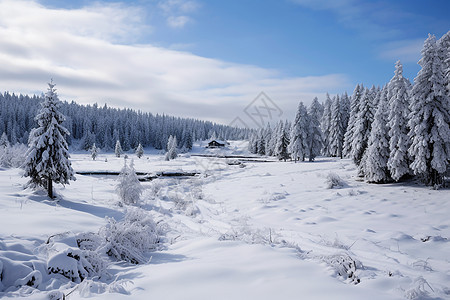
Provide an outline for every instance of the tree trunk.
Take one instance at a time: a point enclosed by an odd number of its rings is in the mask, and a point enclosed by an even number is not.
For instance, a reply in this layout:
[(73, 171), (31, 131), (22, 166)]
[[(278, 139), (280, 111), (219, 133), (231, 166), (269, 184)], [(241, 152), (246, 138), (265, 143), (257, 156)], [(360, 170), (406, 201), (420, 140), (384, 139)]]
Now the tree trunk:
[(48, 179), (47, 183), (47, 187), (48, 197), (51, 199), (53, 199), (53, 193), (52, 180), (50, 179)]

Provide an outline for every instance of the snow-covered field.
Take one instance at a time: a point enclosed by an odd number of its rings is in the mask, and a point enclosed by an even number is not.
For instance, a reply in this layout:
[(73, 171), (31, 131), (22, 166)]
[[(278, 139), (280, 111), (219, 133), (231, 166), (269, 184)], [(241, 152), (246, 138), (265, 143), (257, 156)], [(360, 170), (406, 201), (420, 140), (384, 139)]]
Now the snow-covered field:
[[(140, 265), (114, 261), (104, 254), (106, 272), (77, 284), (58, 274), (47, 275), (47, 261), (69, 247), (76, 248), (75, 236), (89, 232), (96, 233), (108, 222), (105, 217), (121, 220), (129, 208), (120, 204), (115, 189), (117, 183), (114, 176), (98, 176), (76, 175), (78, 180), (65, 187), (57, 186), (58, 202), (49, 201), (43, 192), (22, 188), (27, 179), (21, 177), (21, 169), (0, 170), (0, 297), (27, 296), (31, 299), (57, 299), (58, 291), (63, 292), (68, 300), (89, 297), (111, 299), (450, 299), (450, 194), (448, 189), (432, 190), (414, 182), (380, 185), (371, 185), (358, 180), (354, 164), (346, 159), (319, 158), (316, 162), (245, 162), (239, 165), (232, 159), (199, 157), (188, 154), (168, 162), (155, 151), (140, 159), (134, 158), (137, 171), (155, 173), (163, 171), (196, 171), (202, 175), (186, 178), (162, 178), (142, 183), (145, 188), (139, 208), (152, 217), (163, 230), (161, 249), (148, 254), (149, 263)], [(112, 154), (100, 154), (95, 162), (86, 154), (72, 154), (72, 164), (75, 171), (120, 171), (124, 158), (117, 158)], [(209, 154), (247, 154), (242, 143), (232, 143), (229, 150), (209, 150)], [(26, 285), (33, 270), (39, 270), (42, 277), (35, 289)], [(330, 189), (330, 172), (341, 185)], [(198, 144), (193, 153), (206, 153)]]

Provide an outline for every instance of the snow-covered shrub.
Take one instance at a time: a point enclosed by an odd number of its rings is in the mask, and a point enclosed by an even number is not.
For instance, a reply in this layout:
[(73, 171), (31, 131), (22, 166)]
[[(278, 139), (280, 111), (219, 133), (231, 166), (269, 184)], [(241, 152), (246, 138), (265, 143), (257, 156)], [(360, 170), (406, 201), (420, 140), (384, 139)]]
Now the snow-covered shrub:
[(106, 265), (99, 255), (92, 251), (76, 249), (77, 248), (68, 248), (54, 255), (48, 260), (47, 264), (48, 274), (60, 274), (74, 282), (78, 283), (84, 280), (84, 278), (101, 275), (104, 270)]
[(153, 199), (158, 197), (161, 191), (165, 186), (166, 188), (166, 182), (162, 180), (152, 180), (150, 184), (150, 188), (148, 188), (144, 191), (147, 191), (147, 196), (149, 195), (150, 198)]
[(334, 269), (337, 275), (340, 276), (346, 280), (348, 280), (352, 283), (356, 284), (360, 283), (360, 279), (356, 276), (356, 271), (363, 268), (362, 263), (352, 258), (346, 254), (335, 254), (337, 255), (332, 255), (324, 257), (323, 260)]
[(219, 238), (220, 241), (232, 240), (233, 241), (242, 241), (249, 244), (258, 244), (269, 245), (276, 244), (279, 235), (270, 228), (265, 228), (261, 229), (257, 228), (253, 228), (248, 225), (243, 225), (238, 226), (234, 226), (228, 231), (224, 234), (222, 234)]
[[(188, 216), (192, 216), (196, 215), (199, 211), (195, 203), (198, 198), (194, 196), (202, 196), (202, 193), (196, 188), (194, 188), (189, 185), (182, 185), (178, 184), (173, 188), (168, 188), (166, 194), (164, 198), (170, 201), (174, 202), (173, 210), (178, 211), (184, 212), (184, 214)], [(191, 190), (195, 191), (195, 195), (191, 192)]]
[(37, 288), (42, 282), (42, 275), (40, 271), (38, 270), (33, 270), (33, 271), (23, 278), (20, 278), (16, 280), (14, 285), (17, 286), (29, 286), (35, 288)]
[(88, 279), (86, 279), (79, 285), (77, 289), (81, 297), (86, 298), (90, 297), (94, 297), (99, 294), (102, 294), (106, 292), (113, 293), (118, 293), (127, 295), (131, 294), (123, 287), (130, 281), (125, 280), (121, 280), (112, 282), (111, 284), (107, 284), (102, 282), (95, 281)]
[(327, 175), (326, 180), (326, 184), (328, 189), (339, 188), (345, 187), (347, 185), (345, 181), (339, 177), (340, 176), (335, 173), (331, 172)]
[(48, 293), (48, 299), (51, 300), (65, 300), (65, 296), (64, 293), (58, 290), (54, 290), (56, 291), (50, 291), (52, 292)]
[(116, 190), (120, 197), (122, 201), (126, 204), (135, 204), (139, 203), (143, 188), (139, 181), (134, 168), (134, 163), (133, 159), (128, 167), (125, 159), (124, 165), (118, 177), (119, 184), (117, 185)]
[(141, 210), (137, 209), (128, 211), (123, 221), (118, 222), (113, 218), (107, 218), (108, 224), (101, 228), (100, 232), (100, 236), (104, 239), (105, 243), (102, 248), (108, 255), (120, 260), (122, 260), (136, 264), (140, 264), (148, 262), (148, 258), (146, 258), (146, 253), (157, 249), (159, 245), (159, 231), (156, 224), (150, 216)]
[(431, 290), (433, 290), (427, 281), (421, 276), (417, 278), (416, 278), (413, 283), (410, 289), (406, 290), (405, 293), (405, 298), (408, 299), (427, 299), (429, 298), (429, 294), (426, 290), (427, 285)]
[(42, 281), (42, 275), (40, 271), (34, 270), (30, 267), (24, 264), (10, 259), (6, 257), (0, 256), (0, 291), (7, 290), (11, 288), (19, 288), (22, 286), (28, 286), (36, 288)]
[(12, 146), (0, 147), (0, 167), (6, 168), (10, 168), (12, 167), (14, 168), (21, 167), (26, 157), (25, 154), (27, 150), (27, 147), (23, 144), (17, 144)]
[(76, 236), (76, 241), (78, 246), (81, 250), (85, 250), (94, 251), (100, 247), (102, 243), (101, 237), (97, 234), (89, 232), (87, 233), (81, 233)]

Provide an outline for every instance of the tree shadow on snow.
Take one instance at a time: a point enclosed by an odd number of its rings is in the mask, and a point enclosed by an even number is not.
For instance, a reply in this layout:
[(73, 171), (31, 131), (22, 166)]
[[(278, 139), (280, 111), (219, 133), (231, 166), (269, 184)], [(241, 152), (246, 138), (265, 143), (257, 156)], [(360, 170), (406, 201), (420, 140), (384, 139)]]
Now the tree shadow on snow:
[(154, 252), (156, 253), (152, 253), (151, 265), (152, 264), (161, 264), (174, 263), (181, 262), (189, 258), (185, 256), (180, 254), (174, 254), (159, 252)]
[(97, 206), (89, 204), (76, 202), (71, 201), (63, 199), (58, 195), (58, 199), (51, 200), (45, 195), (38, 192), (28, 197), (30, 200), (49, 205), (50, 206), (61, 207), (74, 210), (93, 215), (97, 217), (103, 218), (108, 217), (112, 217), (117, 220), (122, 219), (124, 215), (122, 212), (118, 211), (105, 207)]

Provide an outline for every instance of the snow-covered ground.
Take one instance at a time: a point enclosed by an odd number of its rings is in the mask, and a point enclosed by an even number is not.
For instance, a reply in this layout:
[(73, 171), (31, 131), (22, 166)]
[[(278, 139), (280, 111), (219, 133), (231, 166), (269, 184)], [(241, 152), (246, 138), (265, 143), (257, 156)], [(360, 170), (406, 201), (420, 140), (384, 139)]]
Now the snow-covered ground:
[[(129, 208), (120, 205), (115, 190), (117, 183), (112, 176), (76, 176), (78, 180), (64, 187), (57, 186), (58, 201), (49, 201), (42, 192), (22, 188), (27, 180), (19, 169), (0, 170), (0, 297), (27, 296), (31, 299), (57, 299), (57, 291), (64, 292), (69, 300), (90, 297), (109, 299), (431, 299), (450, 299), (450, 194), (448, 189), (432, 190), (414, 182), (398, 184), (372, 185), (358, 180), (354, 163), (346, 159), (319, 158), (316, 162), (246, 162), (239, 164), (233, 159), (196, 156), (192, 154), (248, 155), (243, 143), (235, 142), (227, 149), (206, 150), (198, 144), (191, 154), (185, 154), (173, 161), (167, 161), (155, 151), (138, 160), (133, 154), (137, 171), (153, 173), (164, 171), (197, 171), (201, 176), (185, 178), (161, 178), (142, 184), (145, 188), (140, 207), (164, 228), (162, 248), (149, 254), (150, 263), (139, 265), (115, 261), (103, 255), (109, 262), (105, 274), (84, 280), (81, 284), (74, 283), (60, 275), (47, 275), (46, 265), (51, 257), (69, 247), (76, 247), (73, 242), (75, 236), (87, 232), (97, 233), (107, 223), (106, 216), (121, 220)], [(95, 162), (86, 154), (72, 154), (72, 163), (75, 171), (120, 171), (124, 158), (117, 158), (112, 154), (100, 154)], [(34, 270), (39, 270), (43, 278), (37, 288), (25, 286), (22, 279)], [(329, 188), (330, 172), (341, 179), (341, 186)]]

